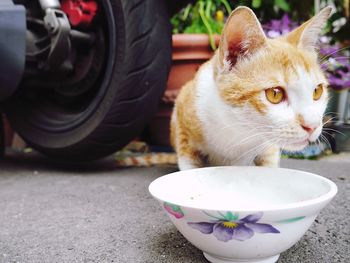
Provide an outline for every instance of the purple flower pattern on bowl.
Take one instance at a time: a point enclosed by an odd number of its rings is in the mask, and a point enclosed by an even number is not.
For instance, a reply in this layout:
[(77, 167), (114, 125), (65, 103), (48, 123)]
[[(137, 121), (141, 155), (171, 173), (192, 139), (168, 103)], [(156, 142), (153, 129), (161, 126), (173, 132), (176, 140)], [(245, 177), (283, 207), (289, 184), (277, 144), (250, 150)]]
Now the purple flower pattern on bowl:
[(253, 237), (255, 233), (271, 233), (276, 234), (281, 232), (270, 224), (258, 223), (258, 221), (262, 218), (263, 214), (262, 212), (257, 213), (248, 215), (246, 217), (239, 219), (239, 214), (237, 213), (227, 212), (226, 214), (218, 213), (221, 217), (214, 216), (206, 212), (203, 212), (211, 217), (216, 219), (211, 222), (188, 222), (188, 225), (204, 234), (212, 234), (220, 241), (227, 242), (233, 239), (240, 241), (244, 241), (249, 239)]

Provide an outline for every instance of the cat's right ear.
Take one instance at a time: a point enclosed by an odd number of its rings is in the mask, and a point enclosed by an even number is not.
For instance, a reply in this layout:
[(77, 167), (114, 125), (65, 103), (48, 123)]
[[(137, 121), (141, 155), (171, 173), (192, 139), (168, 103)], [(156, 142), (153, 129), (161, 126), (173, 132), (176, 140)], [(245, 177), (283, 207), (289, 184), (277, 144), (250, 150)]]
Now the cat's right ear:
[(220, 42), (219, 51), (219, 65), (222, 72), (227, 72), (236, 64), (238, 60), (253, 53), (266, 44), (266, 38), (260, 23), (252, 10), (246, 7), (238, 7), (230, 15), (224, 27)]
[(317, 14), (309, 20), (285, 36), (284, 37), (288, 42), (297, 47), (312, 51), (314, 50), (319, 36), (328, 19), (331, 15), (333, 11), (332, 7), (328, 6), (323, 9)]

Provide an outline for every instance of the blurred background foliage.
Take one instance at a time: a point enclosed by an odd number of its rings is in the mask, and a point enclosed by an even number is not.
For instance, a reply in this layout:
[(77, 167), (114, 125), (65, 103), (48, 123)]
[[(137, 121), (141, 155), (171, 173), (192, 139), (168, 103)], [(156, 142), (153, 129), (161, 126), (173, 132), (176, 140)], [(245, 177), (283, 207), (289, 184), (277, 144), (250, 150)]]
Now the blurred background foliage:
[(333, 6), (335, 11), (326, 28), (328, 34), (333, 37), (334, 41), (341, 40), (348, 40), (350, 35), (350, 25), (349, 18), (350, 0), (305, 0), (303, 1), (297, 0), (211, 0), (197, 0), (190, 3), (173, 16), (171, 20), (173, 27), (173, 33), (197, 33), (220, 34), (226, 17), (235, 8), (242, 5), (250, 7), (255, 13), (263, 24), (271, 22), (271, 20), (281, 19), (287, 13), (288, 17), (299, 24), (308, 19), (315, 14), (315, 9), (319, 9), (327, 5)]
[(308, 19), (325, 6), (330, 5), (335, 9), (333, 14), (324, 30), (324, 34), (320, 39), (320, 57), (321, 65), (328, 77), (331, 86), (335, 89), (350, 89), (350, 63), (349, 59), (350, 55), (350, 22), (349, 18), (350, 0), (285, 0), (197, 0), (191, 2), (173, 16), (171, 20), (173, 27), (173, 33), (204, 33), (209, 35), (210, 45), (214, 51), (216, 48), (213, 34), (221, 34), (226, 19), (233, 9), (242, 5), (250, 7), (254, 12), (262, 24), (264, 30), (267, 35), (272, 38), (288, 33), (300, 24)]

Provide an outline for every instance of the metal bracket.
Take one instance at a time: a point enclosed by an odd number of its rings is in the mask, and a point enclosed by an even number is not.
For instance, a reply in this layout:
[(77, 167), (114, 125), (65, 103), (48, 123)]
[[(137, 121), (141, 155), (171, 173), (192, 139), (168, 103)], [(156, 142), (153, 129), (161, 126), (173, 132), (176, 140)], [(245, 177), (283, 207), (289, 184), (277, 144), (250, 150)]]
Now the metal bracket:
[(60, 9), (60, 4), (59, 0), (39, 0), (39, 2), (41, 6), (44, 11), (49, 8), (54, 9)]
[(29, 17), (28, 21), (27, 48), (27, 55), (26, 74), (29, 75), (36, 74), (36, 72), (49, 72), (57, 74), (62, 73), (71, 73), (74, 69), (74, 55), (73, 46), (79, 45), (81, 44), (91, 46), (95, 38), (92, 33), (86, 33), (71, 29), (71, 25), (67, 15), (64, 11), (60, 9), (60, 2), (56, 0), (39, 0), (41, 7), (45, 12), (45, 15), (42, 22), (40, 19)]
[(66, 15), (63, 11), (55, 9), (48, 8), (46, 10), (46, 14), (44, 18), (44, 22), (47, 29), (51, 38), (51, 48), (50, 53), (48, 59), (48, 63), (47, 65), (50, 70), (58, 69), (66, 60), (69, 56), (71, 47), (70, 38), (70, 31), (71, 29), (69, 21)]

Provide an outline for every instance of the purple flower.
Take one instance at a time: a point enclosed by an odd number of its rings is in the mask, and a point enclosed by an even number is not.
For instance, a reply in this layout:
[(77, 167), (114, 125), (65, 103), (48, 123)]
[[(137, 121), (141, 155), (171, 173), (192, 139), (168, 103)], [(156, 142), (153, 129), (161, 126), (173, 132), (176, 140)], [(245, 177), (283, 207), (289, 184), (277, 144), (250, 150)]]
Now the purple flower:
[(321, 67), (325, 72), (328, 78), (330, 85), (335, 89), (342, 89), (350, 87), (350, 64), (349, 57), (350, 53), (347, 48), (340, 45), (336, 43), (332, 44), (328, 41), (322, 43), (320, 50), (320, 54), (324, 57), (321, 57)]
[(336, 52), (342, 48), (338, 45), (337, 44), (331, 45), (329, 43), (325, 42), (326, 43), (321, 43), (323, 44), (320, 48), (320, 50), (319, 50), (322, 55), (326, 56), (330, 55), (331, 56), (333, 54), (338, 53)]
[(288, 14), (284, 14), (282, 18), (280, 19), (273, 19), (269, 22), (263, 25), (263, 29), (264, 29), (266, 34), (271, 38), (275, 38), (290, 32), (298, 26), (298, 24), (292, 21), (289, 16)]
[(240, 220), (238, 214), (234, 214), (230, 212), (227, 212), (226, 215), (219, 213), (222, 218), (219, 218), (206, 213), (207, 215), (217, 219), (213, 222), (188, 222), (188, 225), (204, 234), (212, 234), (220, 241), (226, 242), (233, 239), (240, 241), (244, 241), (253, 237), (254, 233), (279, 233), (281, 232), (269, 224), (257, 223), (261, 218), (263, 214), (262, 212), (254, 214), (249, 215), (241, 219)]

